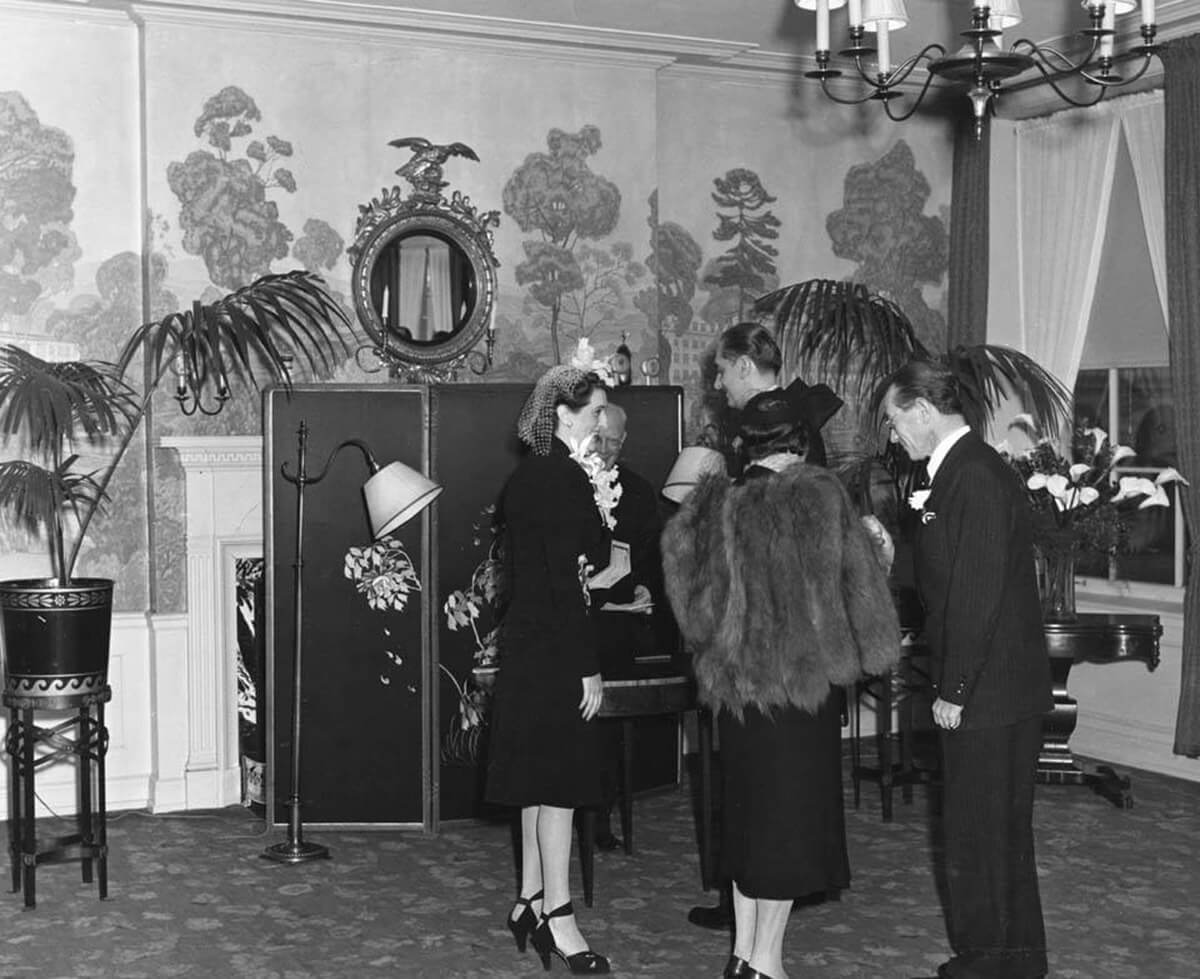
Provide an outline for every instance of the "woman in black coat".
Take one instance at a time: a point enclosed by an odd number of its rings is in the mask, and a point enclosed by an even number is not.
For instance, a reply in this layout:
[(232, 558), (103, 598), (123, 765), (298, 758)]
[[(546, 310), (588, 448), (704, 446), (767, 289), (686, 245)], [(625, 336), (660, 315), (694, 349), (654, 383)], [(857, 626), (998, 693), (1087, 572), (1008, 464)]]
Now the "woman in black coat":
[(505, 485), (500, 512), (506, 531), (507, 610), (505, 615), (501, 663), (495, 689), (486, 794), (489, 802), (521, 808), (521, 877), (519, 898), (506, 922), (522, 952), (530, 938), (547, 969), (551, 954), (561, 957), (575, 974), (608, 973), (608, 960), (589, 949), (576, 924), (570, 899), (568, 876), (574, 808), (599, 804), (602, 799), (602, 747), (594, 719), (603, 699), (596, 636), (588, 611), (587, 576), (608, 563), (609, 540), (587, 473), (575, 458), (603, 421), (607, 398), (598, 376), (564, 365), (548, 371), (535, 386), (518, 422), (518, 434), (531, 450)]
[(755, 394), (743, 408), (738, 437), (746, 465), (736, 485), (723, 476), (705, 476), (665, 528), (663, 547), (668, 596), (693, 658), (700, 695), (716, 712), (721, 748), (723, 789), (722, 876), (732, 879), (736, 942), (724, 975), (783, 979), (783, 939), (793, 899), (847, 887), (849, 878), (842, 800), (838, 688), (889, 668), (898, 659), (900, 634), (884, 564), (836, 475), (804, 461), (812, 440), (801, 387)]

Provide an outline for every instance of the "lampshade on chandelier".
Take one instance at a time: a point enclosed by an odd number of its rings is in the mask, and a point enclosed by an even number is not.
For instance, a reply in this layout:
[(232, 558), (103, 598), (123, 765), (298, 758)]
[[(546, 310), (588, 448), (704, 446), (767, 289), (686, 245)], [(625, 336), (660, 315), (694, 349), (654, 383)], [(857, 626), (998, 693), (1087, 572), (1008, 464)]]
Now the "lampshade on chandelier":
[[(1081, 0), (1090, 25), (1079, 33), (1090, 39), (1090, 50), (1077, 61), (1050, 46), (1025, 39), (1016, 40), (1006, 51), (1001, 44), (1003, 31), (1022, 22), (1018, 0), (973, 0), (971, 28), (961, 33), (966, 42), (952, 54), (934, 42), (900, 64), (892, 66), (889, 47), (889, 32), (905, 27), (909, 20), (903, 0), (794, 0), (799, 8), (816, 11), (816, 69), (805, 74), (820, 81), (826, 96), (841, 104), (858, 104), (872, 100), (881, 102), (888, 117), (898, 122), (907, 119), (918, 109), (935, 77), (964, 85), (972, 104), (977, 137), (1003, 90), (1004, 81), (1034, 68), (1063, 100), (1074, 106), (1093, 105), (1111, 89), (1137, 81), (1145, 73), (1156, 52), (1155, 0), (1141, 0), (1141, 42), (1123, 56), (1143, 59), (1135, 74), (1127, 78), (1114, 71), (1114, 18), (1138, 9), (1138, 0)], [(830, 67), (830, 10), (848, 6), (850, 45), (838, 54), (852, 60), (859, 76), (868, 88), (860, 97), (845, 97), (829, 90), (828, 80), (842, 76), (840, 69)], [(928, 73), (925, 82), (906, 109), (895, 108), (892, 103), (903, 94), (898, 89), (917, 67), (924, 65)], [(1086, 98), (1075, 98), (1060, 86), (1060, 81), (1078, 77), (1095, 88)], [(873, 46), (866, 34), (874, 33)]]

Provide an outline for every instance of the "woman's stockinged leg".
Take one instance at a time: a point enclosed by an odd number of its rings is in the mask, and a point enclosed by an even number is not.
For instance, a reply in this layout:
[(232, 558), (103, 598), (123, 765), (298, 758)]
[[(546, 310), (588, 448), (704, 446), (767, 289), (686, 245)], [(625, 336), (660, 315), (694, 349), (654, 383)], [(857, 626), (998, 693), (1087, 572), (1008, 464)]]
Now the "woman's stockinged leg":
[(757, 901), (742, 894), (735, 880), (732, 885), (732, 899), (735, 925), (733, 954), (746, 961), (750, 960), (755, 942)]
[[(542, 862), (541, 871), (545, 895), (543, 905), (547, 914), (571, 901), (569, 887), (569, 866), (572, 841), (573, 809), (542, 805), (538, 808), (537, 825), (537, 840)], [(575, 917), (571, 915), (551, 918), (549, 924), (556, 946), (568, 956), (589, 948), (578, 928)]]
[(756, 899), (755, 904), (755, 931), (753, 947), (748, 959), (753, 968), (773, 979), (786, 979), (783, 963), (783, 946), (785, 933), (793, 902), (789, 900), (778, 900)]
[[(520, 897), (529, 899), (543, 890), (542, 863), (537, 834), (539, 806), (523, 807), (520, 814), (521, 824), (521, 866)], [(543, 908), (542, 900), (538, 899), (530, 904), (534, 914), (540, 918)], [(519, 916), (523, 909), (522, 905), (518, 904), (513, 907), (512, 915), (513, 921)]]

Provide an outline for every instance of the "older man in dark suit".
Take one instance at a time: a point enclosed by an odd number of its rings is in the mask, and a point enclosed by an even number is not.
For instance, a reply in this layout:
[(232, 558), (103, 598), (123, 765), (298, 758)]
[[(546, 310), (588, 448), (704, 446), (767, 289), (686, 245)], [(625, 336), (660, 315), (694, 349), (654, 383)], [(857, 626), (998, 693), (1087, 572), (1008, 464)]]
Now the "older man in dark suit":
[(912, 362), (890, 377), (884, 405), (889, 435), (914, 460), (928, 459), (930, 490), (909, 502), (922, 512), (914, 546), (915, 581), (926, 611), (926, 638), (931, 650), (936, 697), (933, 707), (943, 758), (943, 822), (949, 934), (954, 956), (937, 970), (941, 979), (1034, 979), (1047, 973), (1044, 930), (1034, 854), (1032, 815), (1035, 770), (1042, 732), (1042, 715), (1052, 707), (1051, 682), (1035, 576), (1030, 510), (1019, 478), (1003, 459), (965, 424), (956, 379), (948, 370), (926, 362)]

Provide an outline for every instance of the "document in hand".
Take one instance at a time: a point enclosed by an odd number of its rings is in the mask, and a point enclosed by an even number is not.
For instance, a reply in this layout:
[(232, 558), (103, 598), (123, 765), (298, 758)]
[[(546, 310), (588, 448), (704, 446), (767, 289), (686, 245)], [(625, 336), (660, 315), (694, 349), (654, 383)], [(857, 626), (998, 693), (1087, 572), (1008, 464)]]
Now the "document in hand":
[(605, 589), (610, 588), (629, 574), (631, 569), (629, 544), (623, 542), (613, 541), (611, 545), (609, 564), (603, 569), (592, 576), (588, 581), (588, 588), (593, 589)]

